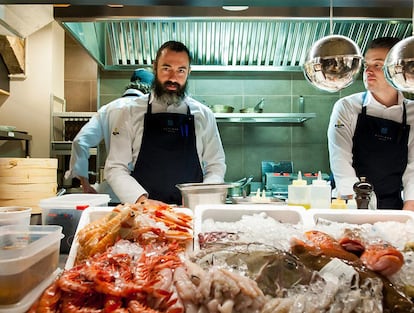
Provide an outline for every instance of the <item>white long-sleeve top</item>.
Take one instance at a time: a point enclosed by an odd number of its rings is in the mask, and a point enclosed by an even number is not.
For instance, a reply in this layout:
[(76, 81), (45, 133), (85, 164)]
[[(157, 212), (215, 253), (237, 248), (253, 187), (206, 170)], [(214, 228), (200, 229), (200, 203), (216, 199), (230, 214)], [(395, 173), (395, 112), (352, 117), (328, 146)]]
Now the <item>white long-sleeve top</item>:
[[(337, 101), (334, 106), (331, 115), (327, 133), (328, 137), (328, 145), (330, 161), (330, 167), (334, 177), (338, 196), (354, 195), (353, 184), (359, 180), (352, 165), (353, 155), (352, 156), (353, 138), (359, 113), (362, 111), (363, 91), (343, 98)], [(414, 101), (406, 100), (407, 124), (411, 125), (408, 142), (408, 163), (402, 179), (404, 188), (403, 195), (404, 200), (414, 200)], [(401, 123), (403, 115), (403, 104), (404, 98), (402, 93), (398, 93), (398, 105), (387, 107), (378, 102), (368, 90), (364, 104), (367, 106), (367, 115), (395, 121)]]
[[(105, 176), (111, 187), (122, 202), (131, 203), (135, 203), (140, 196), (148, 193), (131, 175), (131, 170), (128, 166), (129, 163), (135, 165), (141, 146), (144, 122), (144, 115), (147, 111), (148, 101), (148, 94), (135, 100), (136, 105), (122, 108), (111, 137), (111, 146), (108, 157), (105, 164)], [(224, 151), (214, 115), (208, 107), (187, 96), (179, 106), (171, 105), (167, 106), (157, 101), (153, 96), (151, 100), (152, 106), (152, 113), (156, 113), (165, 112), (186, 114), (188, 106), (195, 121), (196, 147), (201, 167), (203, 171), (203, 183), (223, 183), (226, 169)], [(174, 160), (171, 160), (171, 166), (174, 166)]]
[[(88, 177), (88, 165), (90, 154), (90, 148), (97, 147), (103, 139), (104, 140), (106, 152), (109, 153), (110, 143), (110, 136), (113, 124), (118, 118), (119, 109), (126, 106), (135, 105), (134, 97), (121, 97), (101, 107), (81, 129), (75, 137), (72, 144), (70, 163), (69, 169), (65, 174), (66, 179), (74, 177)], [(144, 95), (137, 90), (133, 90), (131, 92), (137, 92), (137, 97)]]

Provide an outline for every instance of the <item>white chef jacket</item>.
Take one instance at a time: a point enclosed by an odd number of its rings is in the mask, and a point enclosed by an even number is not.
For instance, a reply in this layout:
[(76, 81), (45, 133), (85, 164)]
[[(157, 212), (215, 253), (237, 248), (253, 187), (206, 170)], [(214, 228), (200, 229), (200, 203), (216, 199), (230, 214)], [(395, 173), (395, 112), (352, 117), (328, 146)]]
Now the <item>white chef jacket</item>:
[[(143, 93), (135, 89), (129, 89), (123, 94), (137, 94), (134, 96), (121, 97), (101, 107), (97, 112), (81, 129), (75, 137), (72, 144), (70, 163), (69, 169), (65, 174), (66, 179), (74, 177), (88, 177), (88, 162), (90, 155), (90, 148), (97, 147), (103, 139), (104, 140), (106, 152), (109, 153), (110, 141), (110, 135), (113, 124), (117, 119), (120, 108), (127, 106), (134, 105), (136, 97), (144, 95)], [(104, 182), (100, 188), (96, 191), (101, 192), (109, 193), (112, 199), (115, 203), (117, 199), (108, 187)]]
[[(362, 104), (364, 92), (362, 92), (339, 99), (335, 104), (331, 115), (327, 133), (328, 137), (328, 144), (330, 163), (330, 167), (334, 177), (338, 196), (354, 195), (353, 184), (359, 180), (352, 165), (352, 158), (353, 138), (356, 126), (358, 116), (362, 110)], [(402, 92), (398, 94), (398, 105), (387, 107), (378, 102), (368, 90), (364, 101), (367, 108), (367, 115), (390, 120), (401, 123), (403, 114), (403, 101), (406, 101), (407, 123), (410, 127), (408, 143), (408, 163), (402, 179), (404, 188), (403, 195), (403, 200), (414, 200), (414, 101), (404, 99)]]
[[(132, 163), (134, 167), (140, 151), (144, 127), (144, 115), (147, 111), (148, 101), (148, 95), (135, 99), (136, 105), (122, 108), (116, 124), (112, 130), (111, 143), (111, 148), (105, 164), (105, 177), (116, 194), (123, 203), (134, 203), (143, 194), (149, 195), (146, 191), (131, 175), (131, 170), (128, 164)], [(151, 100), (152, 106), (152, 113), (156, 113), (165, 112), (186, 114), (188, 106), (195, 121), (196, 147), (201, 167), (203, 171), (203, 183), (223, 183), (226, 169), (224, 151), (214, 115), (209, 108), (188, 96), (178, 105), (171, 105), (167, 106), (161, 103), (152, 96)], [(171, 160), (171, 166), (174, 166), (174, 160)]]

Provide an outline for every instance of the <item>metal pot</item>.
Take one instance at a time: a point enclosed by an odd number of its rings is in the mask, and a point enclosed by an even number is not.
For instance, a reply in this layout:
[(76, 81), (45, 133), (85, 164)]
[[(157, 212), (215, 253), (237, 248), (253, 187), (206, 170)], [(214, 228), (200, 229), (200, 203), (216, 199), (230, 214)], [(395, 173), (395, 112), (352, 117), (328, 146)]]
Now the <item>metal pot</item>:
[(253, 180), (253, 176), (249, 176), (248, 178), (244, 178), (238, 181), (231, 183), (232, 187), (228, 188), (227, 196), (231, 197), (245, 197), (249, 195), (251, 191), (251, 181)]
[(264, 98), (263, 98), (253, 107), (249, 107), (242, 109), (240, 109), (240, 113), (261, 113), (263, 112), (264, 102)]
[(215, 113), (232, 113), (234, 111), (234, 107), (226, 105), (223, 105), (217, 104), (215, 105), (209, 105), (209, 108)]

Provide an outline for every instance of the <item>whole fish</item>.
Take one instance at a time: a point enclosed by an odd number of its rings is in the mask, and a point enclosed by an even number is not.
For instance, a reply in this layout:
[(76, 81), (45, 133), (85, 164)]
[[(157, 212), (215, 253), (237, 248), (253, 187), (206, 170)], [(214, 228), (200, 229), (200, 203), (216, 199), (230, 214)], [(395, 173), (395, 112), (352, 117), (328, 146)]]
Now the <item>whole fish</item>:
[(288, 252), (283, 251), (276, 248), (260, 244), (240, 244), (240, 245), (212, 247), (209, 249), (201, 250), (197, 253), (191, 256), (191, 260), (199, 265), (206, 270), (212, 266), (218, 266), (237, 271), (256, 281), (259, 287), (265, 294), (273, 296), (281, 296), (284, 290), (299, 284), (307, 285), (316, 278), (315, 271), (308, 268), (301, 263), (298, 258)]
[(384, 313), (414, 313), (414, 304), (409, 297), (393, 284), (384, 276), (367, 268), (357, 256), (343, 249), (340, 244), (328, 235), (317, 231), (307, 232), (307, 236), (313, 243), (308, 243), (298, 239), (292, 239), (291, 253), (297, 257), (303, 265), (311, 269), (319, 271), (334, 258), (338, 258), (342, 260), (347, 264), (353, 266), (358, 273), (361, 281), (367, 278), (372, 278), (376, 277), (380, 278), (383, 283), (383, 297)]

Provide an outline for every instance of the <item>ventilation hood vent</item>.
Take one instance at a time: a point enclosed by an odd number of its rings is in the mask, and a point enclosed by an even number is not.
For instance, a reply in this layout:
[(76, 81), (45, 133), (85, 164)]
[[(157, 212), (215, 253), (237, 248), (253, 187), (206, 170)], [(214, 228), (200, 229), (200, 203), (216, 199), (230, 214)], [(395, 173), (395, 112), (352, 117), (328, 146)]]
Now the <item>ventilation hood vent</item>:
[[(174, 18), (158, 20), (153, 18), (131, 19), (85, 22), (63, 22), (62, 24), (89, 52), (94, 59), (106, 70), (124, 69), (151, 66), (159, 46), (167, 40), (176, 40), (184, 42), (189, 48), (193, 56), (192, 69), (203, 71), (247, 71), (299, 71), (305, 60), (307, 52), (314, 42), (323, 37), (331, 34), (329, 19), (285, 19), (275, 18), (227, 19), (211, 18), (205, 19), (185, 18)], [(412, 24), (410, 20), (392, 20), (364, 19), (358, 20), (334, 19), (332, 34), (343, 35), (355, 41), (364, 53), (368, 43), (374, 38), (382, 36), (393, 36), (404, 38), (412, 35)]]

